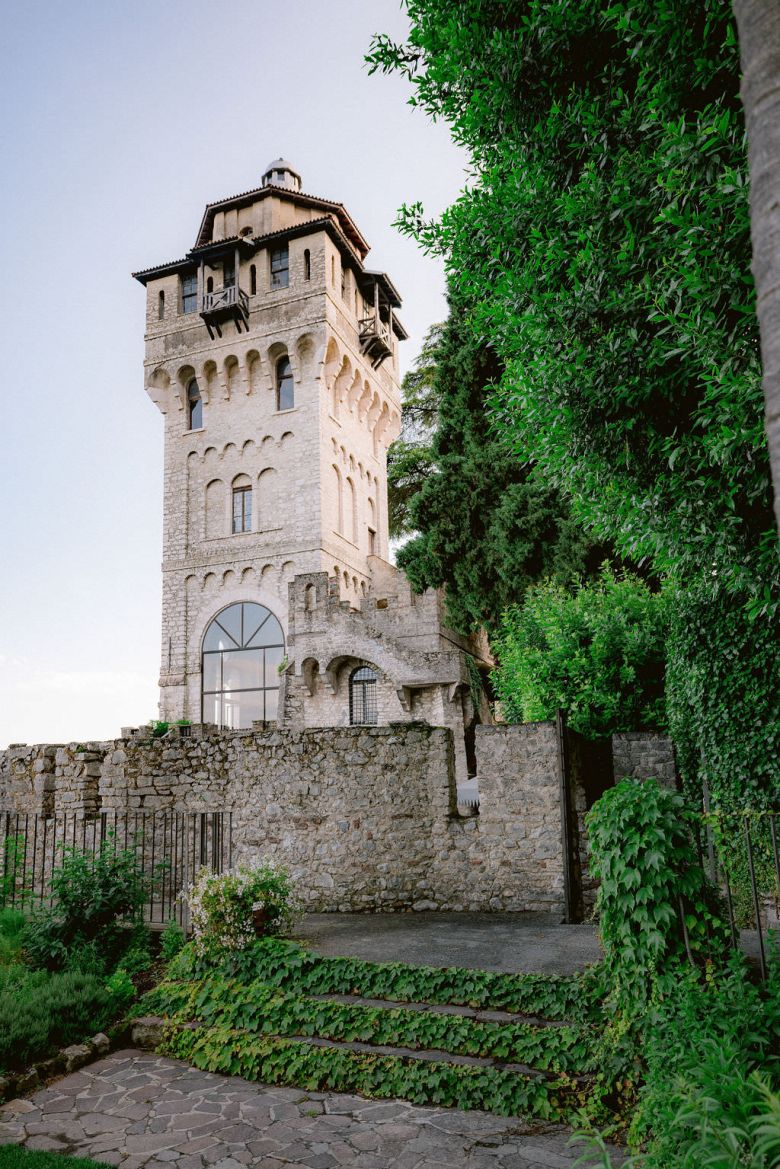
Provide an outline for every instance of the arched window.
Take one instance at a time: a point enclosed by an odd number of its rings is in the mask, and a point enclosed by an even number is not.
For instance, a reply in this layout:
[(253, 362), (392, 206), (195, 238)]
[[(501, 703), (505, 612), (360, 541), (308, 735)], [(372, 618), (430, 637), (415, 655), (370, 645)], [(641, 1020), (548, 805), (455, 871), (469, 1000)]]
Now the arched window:
[(279, 621), (266, 607), (253, 602), (231, 604), (216, 616), (207, 627), (202, 647), (202, 718), (204, 722), (235, 729), (251, 727), (253, 720), (274, 720), (277, 716), (279, 685), (279, 666), (284, 658), (284, 635)]
[(206, 289), (207, 293), (212, 293), (214, 289), (214, 284), (213, 277), (209, 276), (206, 283)]
[(294, 409), (294, 383), (291, 364), (288, 357), (284, 356), (277, 361), (276, 372), (277, 410), (281, 411)]
[(377, 725), (378, 720), (377, 701), (376, 693), (377, 689), (377, 674), (373, 669), (367, 666), (361, 666), (352, 672), (349, 683), (349, 709), (351, 725)]
[(250, 295), (256, 295), (257, 291), (257, 282), (256, 265), (252, 264), (250, 267)]
[(203, 409), (202, 400), (197, 380), (192, 379), (189, 384), (187, 390), (188, 410), (189, 430), (199, 429), (203, 427)]
[(304, 249), (304, 280), (309, 281), (311, 277), (311, 255), (309, 249)]
[(158, 320), (163, 320), (165, 316), (165, 293), (161, 290), (158, 294)]
[(234, 480), (232, 490), (232, 530), (233, 534), (252, 531), (252, 488), (249, 476), (241, 475)]

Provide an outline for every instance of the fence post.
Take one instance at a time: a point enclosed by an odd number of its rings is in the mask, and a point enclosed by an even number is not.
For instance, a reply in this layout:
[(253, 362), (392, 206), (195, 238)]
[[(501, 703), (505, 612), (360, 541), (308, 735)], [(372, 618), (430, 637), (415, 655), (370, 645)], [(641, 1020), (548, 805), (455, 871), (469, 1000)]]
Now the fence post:
[(558, 709), (556, 719), (560, 792), (561, 838), (564, 888), (564, 922), (569, 923), (576, 921), (576, 911), (574, 903), (574, 887), (572, 867), (573, 839), (572, 811), (570, 785), (570, 772), (566, 734), (566, 720), (564, 710)]

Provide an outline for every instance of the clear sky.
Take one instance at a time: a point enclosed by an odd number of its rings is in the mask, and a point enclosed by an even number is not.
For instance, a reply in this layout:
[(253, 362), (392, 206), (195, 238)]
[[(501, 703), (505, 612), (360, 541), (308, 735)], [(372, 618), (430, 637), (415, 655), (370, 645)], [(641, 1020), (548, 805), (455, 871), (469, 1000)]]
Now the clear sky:
[(405, 105), (409, 87), (398, 78), (369, 77), (361, 59), (374, 31), (404, 37), (405, 19), (397, 0), (227, 0), (219, 5), (207, 0), (29, 0), (6, 8), (2, 29), (2, 206), (4, 277), (2, 284), (3, 396), (1, 439), (3, 568), (0, 574), (0, 745), (104, 738), (156, 716), (159, 657), (162, 462), (162, 419), (142, 389), (144, 291), (129, 272), (181, 256), (192, 246), (205, 203), (257, 186), (267, 162), (283, 154), (302, 172), (304, 191), (344, 202), (372, 246), (368, 265), (388, 271), (404, 297), (403, 321), (411, 333), (401, 360), (408, 367), (427, 328), (444, 314), (442, 269), (390, 226), (401, 202), (418, 199), (434, 214), (450, 202), (464, 183), (463, 160), (445, 131)]

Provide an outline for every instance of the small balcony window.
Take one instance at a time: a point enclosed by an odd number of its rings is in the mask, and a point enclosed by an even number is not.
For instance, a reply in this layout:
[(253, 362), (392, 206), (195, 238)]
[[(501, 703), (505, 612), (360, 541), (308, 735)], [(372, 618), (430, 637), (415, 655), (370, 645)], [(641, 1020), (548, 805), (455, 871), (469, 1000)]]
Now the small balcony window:
[(287, 246), (275, 249), (272, 249), (270, 255), (271, 283), (271, 289), (287, 288), (289, 284), (289, 254)]
[(233, 257), (224, 261), (223, 270), (223, 286), (225, 289), (234, 287), (236, 280), (235, 267)]
[(182, 291), (182, 311), (184, 314), (197, 312), (197, 287), (198, 283), (196, 274), (183, 276), (181, 285)]

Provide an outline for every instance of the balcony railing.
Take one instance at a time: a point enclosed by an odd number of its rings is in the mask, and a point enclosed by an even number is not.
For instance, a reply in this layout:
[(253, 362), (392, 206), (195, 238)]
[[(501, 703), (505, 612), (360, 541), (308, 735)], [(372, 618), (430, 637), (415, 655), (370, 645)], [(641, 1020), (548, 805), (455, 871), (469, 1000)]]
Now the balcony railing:
[(386, 358), (392, 355), (392, 335), (389, 323), (383, 321), (377, 314), (359, 320), (359, 336), (361, 347), (371, 361), (373, 367), (378, 368)]
[(204, 293), (200, 314), (207, 326), (211, 337), (222, 336), (221, 326), (224, 321), (234, 320), (239, 333), (243, 327), (248, 332), (249, 308), (249, 296), (236, 284), (235, 284), (218, 290)]
[(201, 313), (208, 313), (240, 307), (248, 314), (249, 306), (249, 297), (237, 284), (212, 292), (206, 292), (203, 297)]

